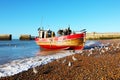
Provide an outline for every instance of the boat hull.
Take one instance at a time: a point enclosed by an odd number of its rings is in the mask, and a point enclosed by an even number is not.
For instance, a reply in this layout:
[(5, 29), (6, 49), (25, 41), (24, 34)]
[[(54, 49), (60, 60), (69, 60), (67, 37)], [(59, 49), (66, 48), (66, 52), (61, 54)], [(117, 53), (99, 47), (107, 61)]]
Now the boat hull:
[(59, 37), (45, 38), (37, 38), (35, 39), (36, 43), (41, 47), (39, 48), (48, 49), (83, 49), (85, 41), (85, 33), (80, 33), (78, 34), (73, 34)]

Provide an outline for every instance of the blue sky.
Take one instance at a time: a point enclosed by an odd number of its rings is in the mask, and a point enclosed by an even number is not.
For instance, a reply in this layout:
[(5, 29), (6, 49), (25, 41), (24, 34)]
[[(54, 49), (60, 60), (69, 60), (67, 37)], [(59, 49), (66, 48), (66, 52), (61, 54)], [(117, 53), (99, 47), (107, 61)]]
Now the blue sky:
[(87, 29), (87, 32), (120, 32), (120, 0), (0, 0), (0, 34), (12, 34), (13, 36), (13, 38), (18, 38), (20, 34), (30, 34), (37, 37), (38, 33), (37, 31), (38, 27), (43, 26), (45, 30), (46, 29), (50, 28), (51, 29), (54, 31), (56, 31), (61, 28), (67, 28), (69, 24), (71, 27), (71, 29), (76, 30)]

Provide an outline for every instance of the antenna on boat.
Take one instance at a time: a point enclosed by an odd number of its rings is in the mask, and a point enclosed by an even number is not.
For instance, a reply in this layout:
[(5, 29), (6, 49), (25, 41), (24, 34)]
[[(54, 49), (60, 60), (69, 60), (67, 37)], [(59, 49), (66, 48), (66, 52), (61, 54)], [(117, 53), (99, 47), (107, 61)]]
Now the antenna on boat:
[(40, 26), (43, 31), (43, 25), (42, 27), (43, 19), (43, 15), (41, 18), (41, 22)]
[(40, 31), (44, 29), (42, 25), (43, 17), (41, 17), (41, 21), (40, 26), (38, 29), (38, 31)]

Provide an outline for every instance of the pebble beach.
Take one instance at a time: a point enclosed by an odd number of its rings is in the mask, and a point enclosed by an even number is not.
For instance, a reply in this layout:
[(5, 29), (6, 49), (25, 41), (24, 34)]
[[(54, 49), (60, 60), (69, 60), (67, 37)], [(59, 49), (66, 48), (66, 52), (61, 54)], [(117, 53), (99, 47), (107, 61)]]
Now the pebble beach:
[(33, 67), (27, 70), (11, 76), (1, 77), (0, 80), (120, 80), (120, 39), (111, 39), (107, 40), (97, 40), (100, 42), (104, 44), (107, 44), (107, 46), (98, 47), (94, 47), (94, 48), (77, 51), (70, 50), (70, 52), (74, 53), (76, 53), (62, 58), (56, 59), (44, 65), (40, 66)]

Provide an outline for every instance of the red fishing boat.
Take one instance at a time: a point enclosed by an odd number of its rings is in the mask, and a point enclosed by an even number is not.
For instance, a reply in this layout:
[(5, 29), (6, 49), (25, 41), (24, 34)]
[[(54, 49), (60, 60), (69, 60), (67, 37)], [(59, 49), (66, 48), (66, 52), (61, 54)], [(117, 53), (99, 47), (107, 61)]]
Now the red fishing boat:
[(39, 48), (48, 49), (76, 49), (74, 50), (79, 49), (83, 49), (85, 41), (85, 37), (86, 33), (85, 29), (81, 31), (77, 32), (73, 32), (70, 30), (70, 26), (68, 29), (64, 30), (59, 30), (58, 32), (58, 36), (55, 36), (55, 33), (53, 31), (47, 30), (39, 29), (39, 36), (35, 39), (36, 43), (41, 47)]

